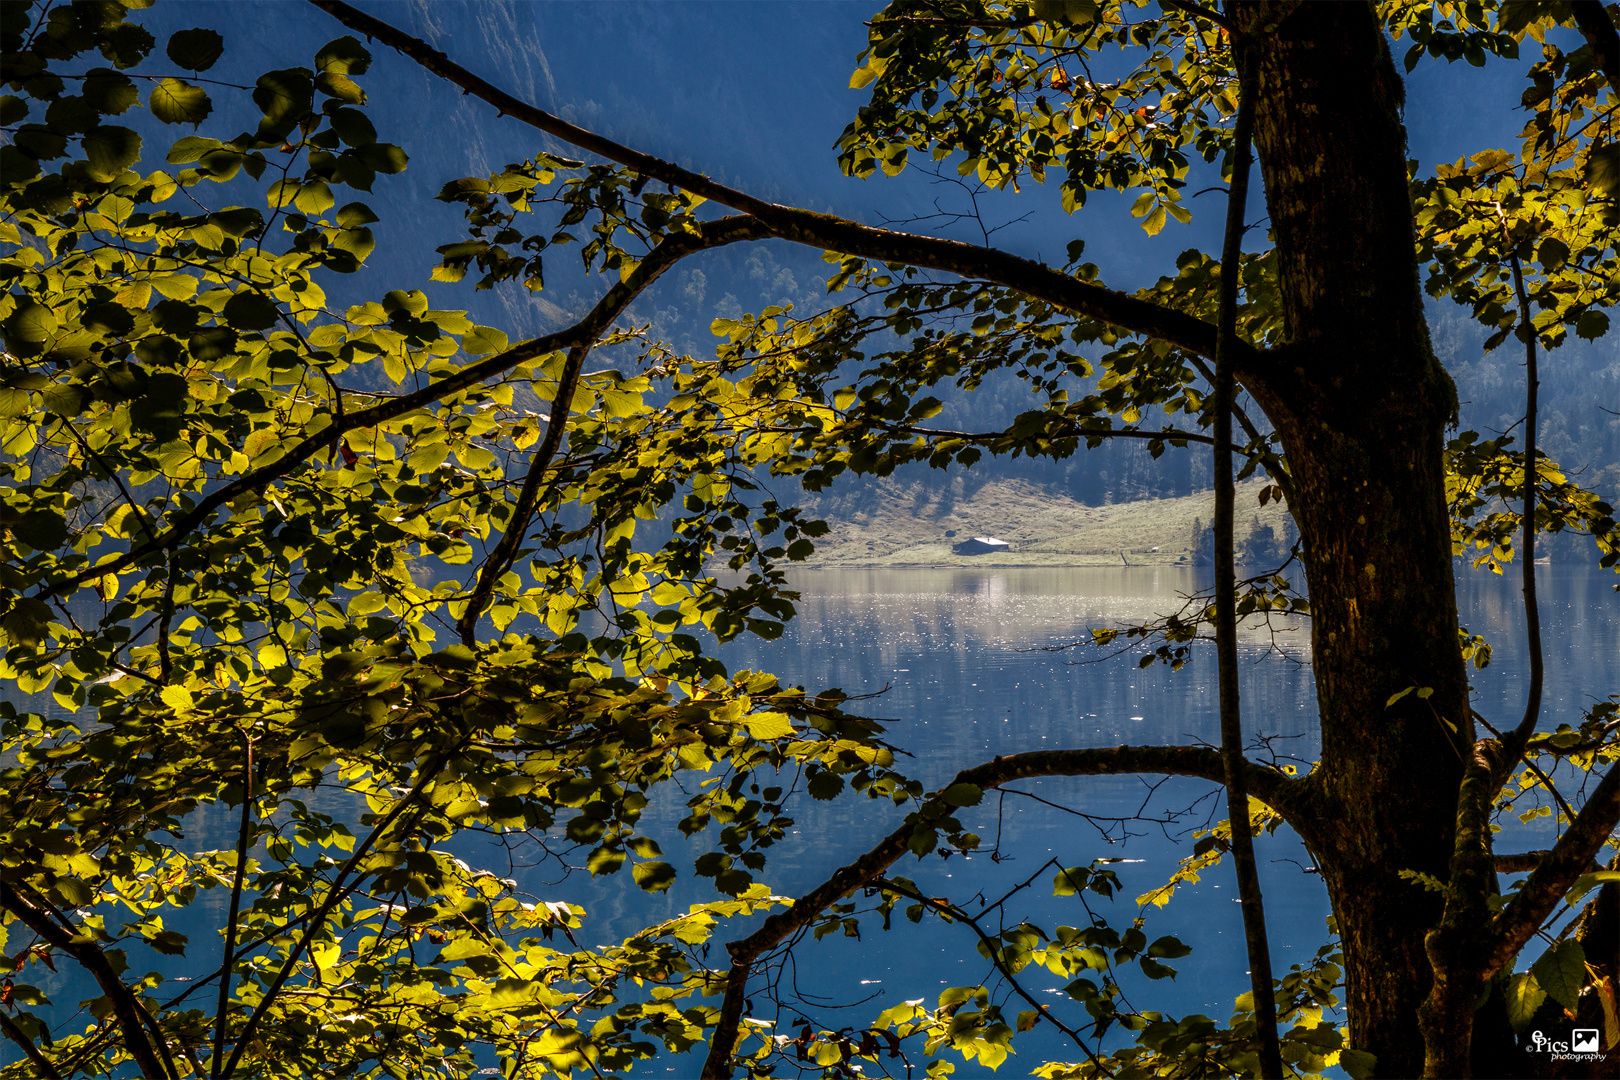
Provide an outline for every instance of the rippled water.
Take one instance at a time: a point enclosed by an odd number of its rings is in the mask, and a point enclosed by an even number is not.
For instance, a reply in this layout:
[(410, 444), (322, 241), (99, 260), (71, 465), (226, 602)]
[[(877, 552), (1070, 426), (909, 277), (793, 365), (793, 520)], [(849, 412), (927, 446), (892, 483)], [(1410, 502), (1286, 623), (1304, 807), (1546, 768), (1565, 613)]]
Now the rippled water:
[[(737, 641), (721, 650), (728, 666), (776, 671), (785, 683), (878, 695), (853, 707), (892, 721), (888, 737), (913, 756), (903, 767), (933, 787), (989, 757), (1031, 749), (1218, 741), (1213, 653), (1203, 648), (1183, 671), (1137, 667), (1131, 655), (1096, 664), (1096, 649), (1046, 650), (1088, 637), (1089, 628), (1138, 622), (1172, 610), (1202, 583), (1194, 570), (1087, 567), (1083, 569), (810, 571), (799, 574), (800, 614), (779, 641)], [(993, 797), (960, 815), (985, 841), (984, 853), (918, 862), (908, 856), (892, 872), (913, 878), (929, 894), (996, 898), (1033, 875), (1036, 881), (1005, 904), (1006, 921), (1086, 923), (1076, 900), (1050, 898), (1051, 869), (1036, 872), (1048, 858), (1073, 866), (1103, 856), (1121, 858), (1122, 898), (1092, 906), (1118, 926), (1138, 914), (1132, 898), (1163, 882), (1184, 852), (1171, 839), (1224, 814), (1211, 783), (1173, 779), (1154, 789), (1135, 777), (1046, 779), (1016, 786), (1045, 802), (1016, 795)], [(803, 1017), (830, 1028), (867, 1023), (879, 1010), (907, 999), (933, 999), (941, 988), (995, 978), (966, 927), (897, 920), (887, 935), (870, 918), (859, 942), (836, 936), (803, 944), (779, 983), (783, 1024)], [(1230, 869), (1222, 866), (1181, 891), (1168, 909), (1149, 913), (1148, 937), (1174, 932), (1194, 948), (1174, 981), (1127, 983), (1136, 1006), (1225, 1018), (1236, 995), (1247, 989), (1240, 919)], [(1548, 663), (1545, 723), (1577, 722), (1581, 706), (1620, 688), (1620, 610), (1611, 575), (1548, 569), (1540, 574)], [(1279, 755), (1312, 762), (1319, 751), (1306, 626), (1280, 624), (1243, 631), (1245, 731)], [(904, 814), (890, 805), (847, 795), (832, 802), (799, 801), (792, 835), (774, 850), (763, 880), (785, 894), (808, 890), (899, 824)], [(648, 898), (625, 875), (593, 880), (550, 861), (519, 874), (521, 889), (582, 904), (588, 912), (584, 942), (607, 943), (716, 894), (684, 870), (669, 894)], [(1523, 616), (1515, 580), (1463, 570), (1459, 594), (1465, 625), (1492, 641), (1496, 661), (1476, 678), (1476, 706), (1485, 716), (1510, 722), (1523, 707)], [(1305, 851), (1284, 831), (1258, 844), (1275, 960), (1281, 970), (1310, 958), (1326, 938), (1327, 899)], [(650, 807), (647, 822), (679, 869), (681, 841), (673, 829), (679, 798)], [(1017, 1073), (1045, 1058), (1076, 1055), (1041, 1029), (1021, 1037)], [(1084, 1014), (1057, 991), (1061, 981), (1030, 979), (1044, 997), (1078, 1024)], [(1091, 822), (1048, 804), (1102, 818), (1179, 816), (1174, 824)], [(1545, 844), (1546, 819), (1511, 839), (1513, 847)], [(651, 1072), (682, 1075), (696, 1068), (695, 1058), (652, 1064)], [(763, 992), (750, 1015), (775, 1016)]]

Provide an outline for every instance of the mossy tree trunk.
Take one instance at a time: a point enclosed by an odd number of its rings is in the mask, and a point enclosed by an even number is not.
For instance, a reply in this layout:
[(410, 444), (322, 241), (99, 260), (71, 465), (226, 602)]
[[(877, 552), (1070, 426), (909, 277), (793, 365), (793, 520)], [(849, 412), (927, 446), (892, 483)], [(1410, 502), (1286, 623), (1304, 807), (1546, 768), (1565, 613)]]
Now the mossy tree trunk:
[[(1279, 430), (1294, 479), (1294, 504), (1313, 607), (1313, 647), (1323, 744), (1311, 824), (1303, 826), (1332, 898), (1346, 957), (1352, 1043), (1377, 1056), (1380, 1076), (1416, 1076), (1424, 1061), (1416, 1014), (1431, 981), (1422, 939), (1441, 914), (1440, 898), (1398, 874), (1407, 869), (1447, 880), (1465, 748), (1472, 742), (1467, 679), (1460, 651), (1442, 452), (1455, 401), (1453, 385), (1431, 351), (1415, 257), (1402, 116), (1403, 90), (1374, 11), (1366, 4), (1306, 4), (1254, 41), (1259, 69), (1256, 139), (1278, 254), (1288, 342), (1243, 379)], [(1234, 14), (1255, 24), (1265, 8), (1242, 6)], [(1413, 685), (1431, 692), (1386, 704)]]

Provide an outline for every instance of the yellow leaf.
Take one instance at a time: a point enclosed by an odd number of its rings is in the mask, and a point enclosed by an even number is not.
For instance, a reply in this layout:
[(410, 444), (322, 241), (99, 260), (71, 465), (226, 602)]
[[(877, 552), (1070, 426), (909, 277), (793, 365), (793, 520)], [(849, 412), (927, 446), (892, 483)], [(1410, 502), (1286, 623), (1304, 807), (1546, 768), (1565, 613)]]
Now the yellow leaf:
[(181, 686), (167, 686), (160, 693), (160, 698), (164, 703), (177, 712), (186, 712), (194, 708), (194, 699), (189, 690)]
[(790, 736), (793, 732), (791, 722), (785, 714), (778, 712), (764, 712), (751, 715), (744, 720), (749, 733), (755, 739), (766, 740)]

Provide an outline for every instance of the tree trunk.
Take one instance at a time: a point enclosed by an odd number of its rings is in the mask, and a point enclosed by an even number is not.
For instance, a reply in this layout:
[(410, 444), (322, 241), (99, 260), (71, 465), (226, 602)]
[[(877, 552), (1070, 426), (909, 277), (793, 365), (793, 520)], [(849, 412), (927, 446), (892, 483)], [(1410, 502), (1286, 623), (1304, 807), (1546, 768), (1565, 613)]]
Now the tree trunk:
[[(1296, 491), (1292, 512), (1300, 529), (1313, 611), (1313, 651), (1322, 728), (1322, 762), (1315, 775), (1315, 823), (1302, 828), (1323, 872), (1344, 945), (1352, 1045), (1377, 1056), (1377, 1076), (1417, 1076), (1424, 1060), (1416, 1013), (1431, 980), (1422, 940), (1441, 912), (1440, 896), (1398, 875), (1407, 869), (1447, 880), (1464, 752), (1473, 739), (1466, 674), (1460, 651), (1442, 456), (1445, 428), (1455, 410), (1454, 386), (1431, 352), (1416, 264), (1401, 113), (1403, 89), (1370, 4), (1305, 4), (1254, 43), (1259, 64), (1256, 139), (1278, 254), (1287, 343), (1271, 354), (1271, 367), (1244, 374), (1244, 384), (1268, 412), (1284, 444)], [(1235, 17), (1258, 27), (1270, 6), (1232, 5)], [(1427, 689), (1388, 705), (1390, 698), (1411, 686)]]

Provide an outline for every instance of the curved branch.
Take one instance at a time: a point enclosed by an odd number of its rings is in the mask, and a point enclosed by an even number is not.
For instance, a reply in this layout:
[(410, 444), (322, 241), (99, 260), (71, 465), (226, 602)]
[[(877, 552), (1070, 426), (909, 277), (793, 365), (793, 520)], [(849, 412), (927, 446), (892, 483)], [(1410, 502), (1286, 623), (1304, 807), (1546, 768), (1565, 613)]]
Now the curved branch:
[[(730, 1075), (730, 1062), (746, 1000), (746, 986), (754, 961), (812, 922), (823, 909), (848, 893), (871, 884), (907, 851), (913, 832), (949, 814), (950, 808), (937, 792), (900, 826), (862, 856), (833, 873), (826, 881), (797, 900), (788, 910), (771, 915), (757, 931), (743, 940), (726, 943), (732, 962), (719, 1017), (701, 1075), (706, 1080), (720, 1080)], [(1195, 777), (1222, 783), (1226, 772), (1221, 754), (1214, 748), (1191, 746), (1123, 747), (1037, 751), (1002, 757), (958, 773), (951, 784), (971, 784), (987, 790), (1012, 781), (1036, 777), (1152, 773)], [(1251, 762), (1243, 769), (1250, 791), (1288, 819), (1298, 815), (1308, 780), (1298, 780)]]
[[(456, 627), (463, 643), (472, 647), (477, 626), (496, 584), (515, 560), (539, 500), (542, 482), (562, 442), (584, 362), (596, 341), (607, 328), (609, 320), (573, 346), (564, 364), (543, 440), (534, 455), (510, 521), (500, 540), (480, 569), (478, 580)], [(675, 262), (695, 250), (690, 236), (684, 234), (662, 241), (625, 280), (611, 288), (597, 307), (615, 306), (619, 312)], [(764, 229), (743, 215), (700, 226), (705, 248), (763, 236)]]
[(477, 624), (487, 606), (495, 584), (513, 564), (538, 504), (541, 486), (550, 465), (563, 440), (568, 414), (579, 383), (583, 363), (594, 343), (594, 339), (577, 344), (569, 351), (558, 385), (544, 439), (534, 455), (507, 527), (498, 543), (480, 568), (478, 578), (465, 609), (455, 625), (464, 644), (471, 648), (474, 644)]
[(218, 488), (199, 501), (193, 509), (163, 533), (125, 553), (41, 588), (37, 595), (42, 599), (61, 594), (92, 580), (120, 571), (156, 550), (171, 546), (227, 503), (245, 493), (257, 491), (290, 472), (349, 431), (376, 426), (500, 374), (521, 363), (599, 337), (642, 290), (678, 260), (697, 251), (769, 235), (767, 231), (747, 216), (734, 216), (701, 224), (698, 232), (677, 234), (662, 241), (625, 281), (615, 286), (574, 326), (528, 341), (465, 367), (421, 389), (338, 418), (328, 417), (328, 425), (305, 437), (278, 460)]
[[(1056, 306), (1211, 357), (1215, 348), (1215, 328), (1200, 319), (1126, 294), (1084, 282), (1037, 262), (981, 246), (865, 226), (846, 219), (769, 202), (571, 124), (490, 84), (422, 41), (340, 0), (309, 0), (345, 26), (396, 49), (432, 73), (496, 107), (499, 111), (576, 147), (759, 219), (775, 237), (845, 254), (907, 264), (995, 282)], [(1242, 372), (1264, 367), (1263, 353), (1245, 344), (1233, 353)]]

